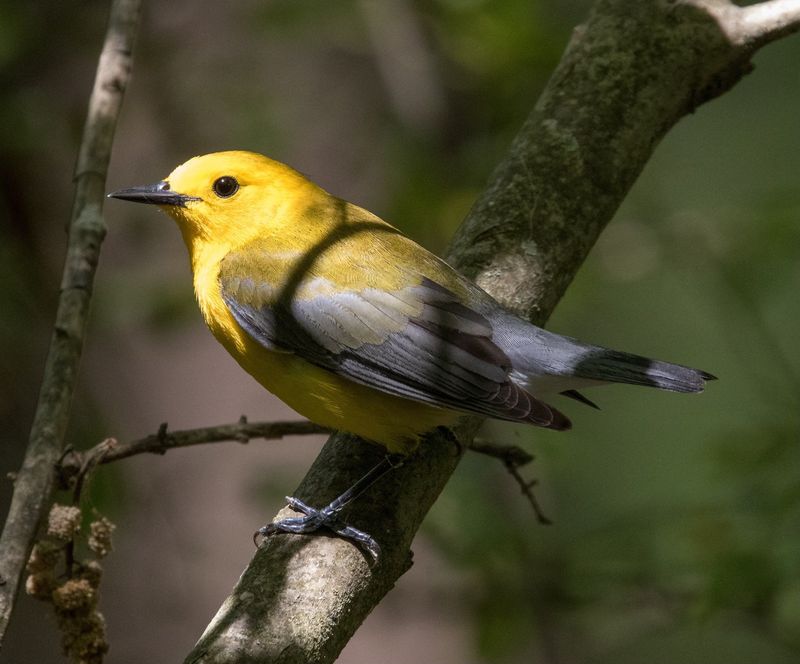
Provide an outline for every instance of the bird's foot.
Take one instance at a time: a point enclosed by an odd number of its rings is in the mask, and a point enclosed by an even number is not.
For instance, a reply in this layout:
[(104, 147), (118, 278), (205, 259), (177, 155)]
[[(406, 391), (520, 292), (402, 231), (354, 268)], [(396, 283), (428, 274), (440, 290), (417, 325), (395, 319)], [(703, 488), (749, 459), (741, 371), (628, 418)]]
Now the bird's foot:
[(367, 533), (346, 524), (337, 517), (341, 508), (340, 504), (336, 501), (321, 509), (314, 508), (297, 498), (286, 496), (288, 506), (297, 511), (302, 512), (305, 516), (287, 518), (267, 524), (254, 533), (254, 539), (256, 543), (259, 536), (266, 538), (280, 532), (303, 534), (314, 532), (324, 527), (332, 531), (341, 537), (351, 540), (363, 546), (376, 563), (381, 553), (380, 547), (376, 540)]
[(254, 535), (254, 542), (258, 545), (257, 540), (259, 536), (266, 538), (276, 533), (281, 532), (300, 534), (313, 532), (323, 527), (327, 528), (345, 539), (349, 539), (363, 546), (372, 557), (373, 562), (377, 562), (381, 552), (380, 546), (369, 534), (346, 524), (338, 516), (342, 510), (388, 472), (402, 465), (402, 460), (386, 456), (346, 491), (322, 509), (313, 508), (298, 498), (286, 497), (288, 505), (297, 511), (302, 512), (305, 516), (288, 518), (273, 522), (259, 529)]

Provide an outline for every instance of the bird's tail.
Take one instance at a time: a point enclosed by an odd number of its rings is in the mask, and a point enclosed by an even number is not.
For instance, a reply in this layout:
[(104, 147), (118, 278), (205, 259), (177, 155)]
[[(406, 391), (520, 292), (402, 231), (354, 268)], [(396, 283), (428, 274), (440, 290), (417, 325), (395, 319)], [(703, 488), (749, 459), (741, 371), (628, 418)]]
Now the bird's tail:
[(706, 382), (717, 378), (704, 371), (681, 365), (669, 363), (632, 354), (596, 347), (588, 347), (581, 352), (571, 370), (572, 375), (582, 379), (649, 386), (671, 391), (689, 393), (702, 392)]

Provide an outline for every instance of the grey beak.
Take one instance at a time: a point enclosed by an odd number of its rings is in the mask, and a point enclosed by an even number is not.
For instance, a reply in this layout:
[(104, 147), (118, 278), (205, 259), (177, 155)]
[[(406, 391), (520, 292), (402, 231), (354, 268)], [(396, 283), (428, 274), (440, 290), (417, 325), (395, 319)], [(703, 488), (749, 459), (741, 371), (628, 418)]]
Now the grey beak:
[(185, 207), (186, 203), (192, 201), (198, 201), (202, 199), (172, 191), (168, 182), (162, 181), (155, 184), (139, 186), (120, 190), (106, 195), (109, 197), (134, 202), (161, 205), (170, 205), (174, 206)]

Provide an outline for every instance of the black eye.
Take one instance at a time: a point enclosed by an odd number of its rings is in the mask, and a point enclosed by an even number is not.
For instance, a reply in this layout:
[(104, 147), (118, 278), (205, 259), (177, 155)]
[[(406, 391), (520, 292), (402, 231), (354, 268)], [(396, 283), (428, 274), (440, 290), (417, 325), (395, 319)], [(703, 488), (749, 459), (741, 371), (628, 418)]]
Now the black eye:
[(222, 176), (214, 181), (213, 185), (213, 189), (216, 195), (221, 198), (227, 198), (232, 196), (239, 190), (239, 184), (235, 177), (229, 176)]

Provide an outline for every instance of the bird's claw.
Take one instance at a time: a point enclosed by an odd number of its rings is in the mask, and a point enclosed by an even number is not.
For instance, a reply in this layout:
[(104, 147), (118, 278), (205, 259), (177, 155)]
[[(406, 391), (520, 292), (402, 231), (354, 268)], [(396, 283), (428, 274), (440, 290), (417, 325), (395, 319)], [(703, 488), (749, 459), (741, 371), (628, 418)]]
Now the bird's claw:
[(378, 561), (381, 551), (380, 547), (376, 540), (367, 533), (346, 524), (337, 518), (337, 511), (329, 505), (321, 509), (313, 508), (298, 498), (287, 496), (286, 500), (289, 507), (304, 514), (305, 516), (282, 519), (265, 525), (254, 533), (254, 543), (258, 546), (259, 535), (265, 539), (279, 532), (302, 534), (314, 532), (323, 527), (327, 528), (343, 538), (351, 540), (363, 546), (370, 555), (374, 563)]

